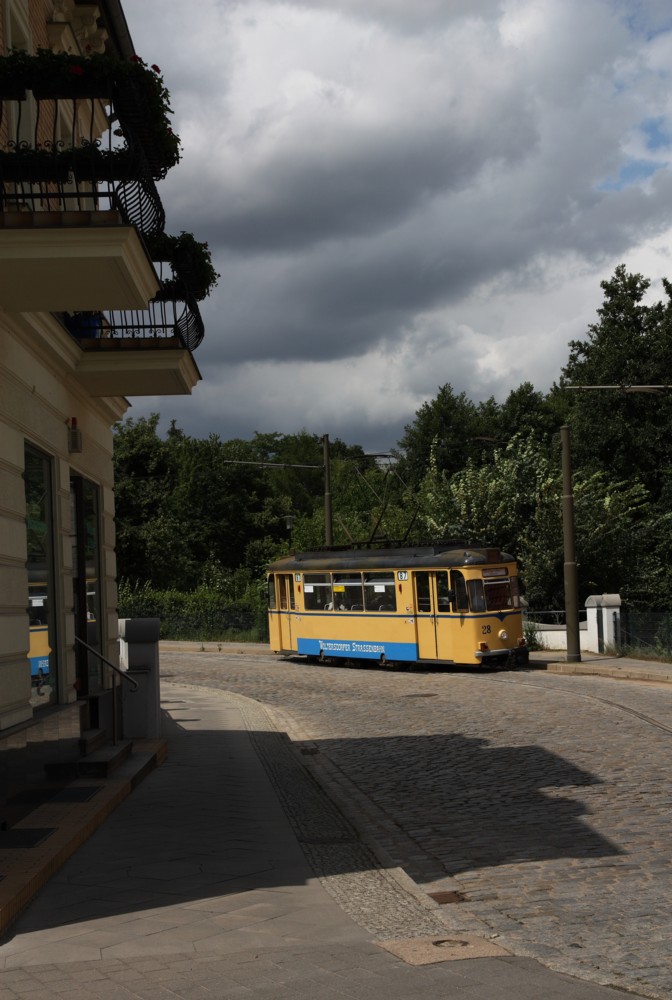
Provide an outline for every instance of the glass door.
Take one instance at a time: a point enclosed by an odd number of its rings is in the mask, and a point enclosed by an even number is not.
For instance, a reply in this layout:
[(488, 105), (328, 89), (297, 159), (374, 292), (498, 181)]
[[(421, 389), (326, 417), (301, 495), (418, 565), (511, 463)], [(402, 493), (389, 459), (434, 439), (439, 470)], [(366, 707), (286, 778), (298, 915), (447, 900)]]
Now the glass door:
[(437, 640), (435, 610), (433, 574), (429, 571), (416, 571), (414, 575), (415, 601), (416, 611), (416, 630), (419, 659), (437, 659)]
[(31, 674), (31, 703), (35, 709), (57, 703), (58, 695), (55, 631), (55, 606), (52, 467), (50, 457), (26, 444), (24, 472), (26, 515), (29, 633), (29, 658)]
[(435, 571), (418, 571), (414, 575), (416, 610), (416, 629), (419, 659), (435, 659), (449, 661), (454, 660), (455, 638), (455, 631), (459, 626), (457, 620), (451, 614), (451, 603), (454, 599), (454, 593), (450, 588), (448, 572), (443, 570)]

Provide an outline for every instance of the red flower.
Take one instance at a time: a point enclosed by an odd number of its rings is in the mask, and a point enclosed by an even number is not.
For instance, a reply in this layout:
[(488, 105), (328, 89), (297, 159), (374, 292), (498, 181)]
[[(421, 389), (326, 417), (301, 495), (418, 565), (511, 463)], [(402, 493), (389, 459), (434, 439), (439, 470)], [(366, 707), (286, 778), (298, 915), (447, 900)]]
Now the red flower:
[(156, 64), (152, 64), (151, 68), (155, 73), (159, 74), (161, 73), (160, 66), (159, 68)]
[(141, 63), (144, 61), (137, 55), (133, 55), (130, 60), (136, 63)]
[(82, 66), (76, 65), (72, 65), (69, 69), (69, 71), (72, 75), (81, 76), (85, 75), (85, 72)]

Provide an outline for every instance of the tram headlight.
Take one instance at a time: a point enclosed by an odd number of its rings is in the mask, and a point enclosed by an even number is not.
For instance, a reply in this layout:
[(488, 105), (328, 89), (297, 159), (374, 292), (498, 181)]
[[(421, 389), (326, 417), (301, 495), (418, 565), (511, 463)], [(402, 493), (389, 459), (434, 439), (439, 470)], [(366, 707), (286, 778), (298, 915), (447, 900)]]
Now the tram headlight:
[(498, 634), (500, 639), (504, 641), (508, 640), (508, 633), (506, 629), (501, 629)]

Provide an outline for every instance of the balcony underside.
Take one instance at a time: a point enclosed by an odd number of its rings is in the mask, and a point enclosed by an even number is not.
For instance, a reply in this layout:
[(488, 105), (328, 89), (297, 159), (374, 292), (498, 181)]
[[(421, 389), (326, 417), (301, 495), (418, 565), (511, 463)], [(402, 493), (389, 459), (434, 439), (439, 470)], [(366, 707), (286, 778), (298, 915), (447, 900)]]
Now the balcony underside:
[(46, 312), (144, 309), (160, 285), (154, 268), (135, 227), (109, 223), (112, 213), (80, 212), (22, 212), (7, 214), (0, 229), (0, 306), (9, 311), (22, 312)]
[(74, 377), (91, 396), (189, 395), (201, 377), (190, 352), (177, 337), (152, 340), (138, 340), (127, 338), (79, 340), (82, 352)]

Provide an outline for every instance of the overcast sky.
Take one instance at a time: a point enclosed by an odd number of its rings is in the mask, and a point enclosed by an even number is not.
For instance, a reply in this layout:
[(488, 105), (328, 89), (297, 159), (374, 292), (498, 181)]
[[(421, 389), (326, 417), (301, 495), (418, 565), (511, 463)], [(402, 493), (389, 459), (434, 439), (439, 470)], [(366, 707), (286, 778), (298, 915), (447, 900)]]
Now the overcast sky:
[(477, 402), (492, 396), (500, 401), (525, 380), (546, 392), (568, 358), (568, 340), (584, 336), (603, 295), (599, 285), (621, 262), (653, 279), (653, 298), (662, 296), (660, 277), (672, 277), (672, 11), (668, 0), (203, 0), (125, 0), (125, 12), (138, 55), (160, 66), (173, 102), (175, 128), (183, 140), (183, 160), (159, 186), (171, 233), (186, 229), (210, 244), (222, 280), (202, 306), (207, 336), (195, 356), (203, 377), (191, 397), (133, 398), (130, 416), (159, 412), (195, 436), (250, 437), (257, 431), (326, 433), (377, 451), (393, 447), (419, 407), (447, 382)]

